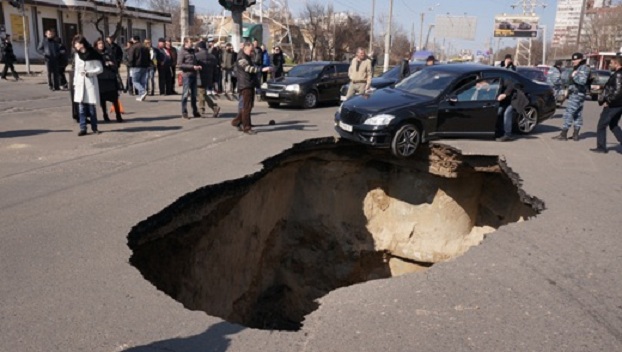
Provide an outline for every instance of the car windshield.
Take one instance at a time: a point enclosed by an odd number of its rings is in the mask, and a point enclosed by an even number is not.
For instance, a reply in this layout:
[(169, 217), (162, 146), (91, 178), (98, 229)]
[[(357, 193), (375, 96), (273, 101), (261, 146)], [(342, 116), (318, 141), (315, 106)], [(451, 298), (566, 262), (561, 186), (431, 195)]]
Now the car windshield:
[(445, 90), (448, 85), (456, 79), (457, 75), (456, 73), (440, 71), (432, 69), (424, 69), (413, 74), (397, 85), (396, 88), (413, 94), (420, 95), (432, 98), (436, 97)]
[(307, 78), (316, 77), (321, 73), (324, 67), (323, 65), (298, 65), (291, 69), (288, 74), (289, 77), (303, 77)]

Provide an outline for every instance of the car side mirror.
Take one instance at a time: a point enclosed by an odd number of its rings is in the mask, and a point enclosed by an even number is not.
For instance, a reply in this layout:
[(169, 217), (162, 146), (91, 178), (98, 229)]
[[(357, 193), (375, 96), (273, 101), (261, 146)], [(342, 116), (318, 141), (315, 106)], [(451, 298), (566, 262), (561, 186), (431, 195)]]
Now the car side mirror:
[(456, 95), (450, 95), (446, 100), (451, 104), (453, 105), (454, 104), (458, 102), (458, 99)]

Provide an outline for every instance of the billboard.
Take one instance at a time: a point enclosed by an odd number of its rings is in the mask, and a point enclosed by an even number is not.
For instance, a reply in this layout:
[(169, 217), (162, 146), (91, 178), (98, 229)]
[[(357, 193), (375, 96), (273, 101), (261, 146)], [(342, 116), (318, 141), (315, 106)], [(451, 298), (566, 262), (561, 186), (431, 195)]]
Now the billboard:
[(539, 17), (535, 16), (515, 15), (496, 15), (494, 23), (494, 37), (536, 38), (538, 34), (538, 25)]
[(434, 32), (434, 36), (437, 40), (442, 38), (451, 39), (474, 40), (475, 38), (477, 21), (477, 17), (473, 16), (437, 15), (435, 19)]

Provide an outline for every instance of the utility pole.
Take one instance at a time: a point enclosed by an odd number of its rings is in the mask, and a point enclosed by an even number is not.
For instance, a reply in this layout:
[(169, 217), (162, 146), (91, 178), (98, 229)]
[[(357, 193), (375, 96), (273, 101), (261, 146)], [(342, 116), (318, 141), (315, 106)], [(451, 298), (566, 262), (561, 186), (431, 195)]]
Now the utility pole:
[(586, 4), (587, 0), (583, 0), (580, 15), (578, 28), (577, 39), (577, 47), (578, 51), (581, 51), (582, 47), (581, 40), (581, 34), (583, 27), (584, 20), (586, 8)]
[(546, 65), (547, 44), (546, 43), (546, 25), (543, 25), (541, 26), (542, 30), (542, 39), (543, 45), (542, 64), (545, 65)]
[(422, 47), (423, 41), (423, 26), (425, 13), (423, 12), (421, 12), (420, 17), (420, 25), (419, 44), (419, 50), (423, 50), (423, 45)]
[(180, 4), (181, 6), (180, 20), (181, 36), (181, 42), (183, 43), (185, 38), (188, 37), (189, 33), (188, 11), (189, 5), (189, 0), (181, 0)]
[(384, 63), (383, 72), (387, 72), (388, 71), (389, 63), (390, 52), (391, 38), (391, 26), (392, 18), (393, 0), (390, 0), (389, 13), (388, 28), (387, 33), (385, 37), (385, 46)]
[(411, 35), (411, 43), (410, 54), (411, 56), (416, 47), (415, 42), (415, 25), (414, 20), (412, 24)]
[(371, 16), (370, 29), (370, 33), (369, 52), (371, 53), (373, 50), (373, 43), (374, 31), (375, 11), (375, 0), (372, 0), (372, 9)]

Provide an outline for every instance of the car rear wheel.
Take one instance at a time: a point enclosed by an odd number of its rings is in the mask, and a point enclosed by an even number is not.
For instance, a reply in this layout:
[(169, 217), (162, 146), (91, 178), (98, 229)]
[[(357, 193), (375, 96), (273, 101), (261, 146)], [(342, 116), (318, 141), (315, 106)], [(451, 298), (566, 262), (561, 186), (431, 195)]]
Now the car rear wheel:
[(268, 106), (271, 108), (278, 108), (280, 105), (280, 103), (276, 102), (268, 102)]
[(400, 127), (394, 135), (391, 142), (391, 148), (393, 155), (402, 158), (406, 158), (411, 156), (415, 153), (421, 142), (421, 133), (418, 127), (413, 124), (405, 124)]
[(304, 96), (303, 107), (306, 109), (315, 108), (317, 104), (317, 94), (314, 92), (309, 92)]
[(531, 106), (527, 106), (521, 115), (519, 114), (517, 123), (519, 132), (525, 134), (531, 133), (537, 124), (538, 122), (538, 113), (536, 108)]

